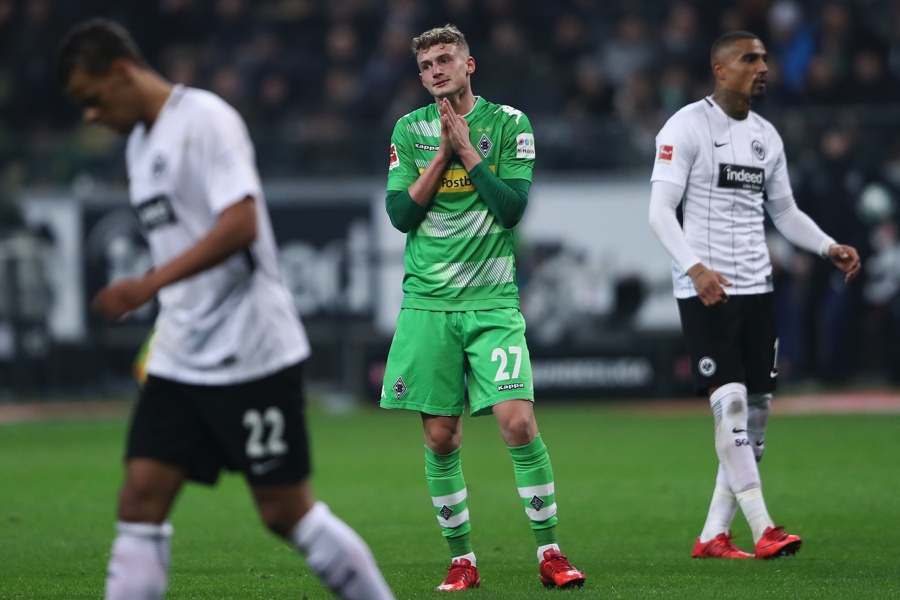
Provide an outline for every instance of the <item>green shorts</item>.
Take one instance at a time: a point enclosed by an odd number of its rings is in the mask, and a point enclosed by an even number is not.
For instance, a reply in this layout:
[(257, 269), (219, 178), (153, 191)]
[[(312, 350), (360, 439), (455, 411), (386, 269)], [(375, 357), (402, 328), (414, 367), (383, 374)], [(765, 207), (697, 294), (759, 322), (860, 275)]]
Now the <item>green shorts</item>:
[(413, 410), (434, 415), (460, 416), (464, 413), (467, 390), (471, 415), (476, 416), (489, 414), (493, 405), (504, 400), (521, 399), (533, 401), (534, 397), (531, 363), (525, 339), (525, 321), (517, 307), (456, 312), (442, 312), (413, 309), (401, 309), (387, 361), (380, 404), (384, 408)]

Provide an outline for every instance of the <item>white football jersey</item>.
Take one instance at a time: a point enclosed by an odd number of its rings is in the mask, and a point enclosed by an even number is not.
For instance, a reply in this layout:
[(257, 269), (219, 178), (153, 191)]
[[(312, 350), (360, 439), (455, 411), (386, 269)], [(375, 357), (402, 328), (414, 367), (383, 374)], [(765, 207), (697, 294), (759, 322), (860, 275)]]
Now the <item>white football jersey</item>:
[(190, 384), (217, 385), (237, 383), (262, 377), (305, 359), (310, 353), (309, 343), (291, 297), (279, 276), (276, 244), (255, 161), (255, 153), (245, 125), (238, 112), (213, 93), (176, 85), (149, 132), (139, 123), (128, 137), (126, 156), (131, 203), (148, 242), (155, 266), (168, 263), (197, 243), (213, 227), (222, 211), (248, 196), (254, 197), (258, 224), (257, 239), (246, 249), (212, 268), (162, 288), (159, 293), (160, 310), (146, 370), (151, 374)]
[[(684, 235), (691, 249), (705, 266), (720, 273), (734, 285), (725, 289), (728, 295), (765, 293), (773, 290), (771, 265), (766, 244), (764, 226), (764, 202), (768, 199), (782, 199), (792, 196), (782, 139), (772, 124), (752, 111), (745, 120), (737, 120), (728, 116), (709, 96), (681, 109), (668, 120), (656, 137), (656, 158), (650, 181), (663, 181), (683, 186), (685, 190), (681, 204)], [(675, 297), (682, 298), (696, 296), (697, 292), (691, 280), (673, 260), (673, 280)]]

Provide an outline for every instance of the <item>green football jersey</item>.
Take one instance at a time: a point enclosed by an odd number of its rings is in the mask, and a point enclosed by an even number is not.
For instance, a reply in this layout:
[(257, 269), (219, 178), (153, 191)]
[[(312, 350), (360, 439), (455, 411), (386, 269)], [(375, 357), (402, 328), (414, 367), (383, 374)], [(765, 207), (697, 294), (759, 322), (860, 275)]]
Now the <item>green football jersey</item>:
[[(513, 231), (502, 226), (482, 199), (461, 162), (455, 159), (448, 164), (425, 216), (418, 226), (408, 232), (404, 258), (405, 266), (403, 307), (429, 310), (458, 311), (519, 307), (514, 250)], [(521, 112), (511, 107), (491, 103), (478, 96), (472, 111), (465, 116), (473, 146), (480, 152), (487, 167), (499, 178), (531, 181), (535, 155), (534, 135), (528, 118)], [(391, 138), (391, 158), (387, 191), (405, 191), (415, 182), (433, 158), (440, 142), (441, 125), (437, 104), (433, 103), (408, 114), (397, 122)]]

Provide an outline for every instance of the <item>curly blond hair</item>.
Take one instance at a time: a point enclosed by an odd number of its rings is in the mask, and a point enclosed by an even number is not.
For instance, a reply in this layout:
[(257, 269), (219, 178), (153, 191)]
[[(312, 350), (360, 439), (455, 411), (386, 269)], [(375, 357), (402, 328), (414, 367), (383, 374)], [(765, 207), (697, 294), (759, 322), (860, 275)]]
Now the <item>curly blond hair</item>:
[(412, 51), (415, 57), (420, 52), (426, 51), (433, 46), (440, 44), (455, 44), (464, 54), (468, 55), (469, 51), (468, 45), (462, 32), (455, 25), (447, 24), (446, 25), (428, 30), (413, 39), (411, 46)]

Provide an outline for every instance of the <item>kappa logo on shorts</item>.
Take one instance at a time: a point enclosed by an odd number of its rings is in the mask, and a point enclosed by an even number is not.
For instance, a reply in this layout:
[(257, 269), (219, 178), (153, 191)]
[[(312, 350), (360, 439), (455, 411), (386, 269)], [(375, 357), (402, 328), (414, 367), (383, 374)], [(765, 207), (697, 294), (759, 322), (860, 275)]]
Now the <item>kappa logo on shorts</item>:
[(394, 391), (395, 395), (398, 400), (405, 394), (408, 389), (407, 385), (404, 382), (401, 377), (393, 384), (392, 389)]
[(506, 391), (518, 389), (525, 389), (525, 383), (513, 383), (511, 384), (502, 384), (497, 386), (497, 391)]
[(701, 375), (708, 377), (712, 376), (715, 372), (717, 367), (716, 362), (710, 357), (704, 357), (700, 359), (698, 364), (698, 368)]

